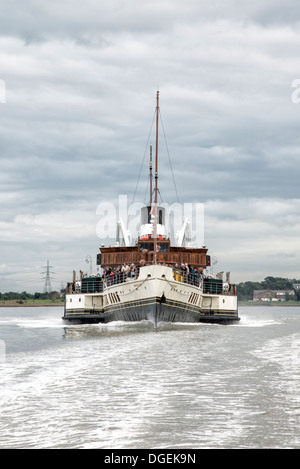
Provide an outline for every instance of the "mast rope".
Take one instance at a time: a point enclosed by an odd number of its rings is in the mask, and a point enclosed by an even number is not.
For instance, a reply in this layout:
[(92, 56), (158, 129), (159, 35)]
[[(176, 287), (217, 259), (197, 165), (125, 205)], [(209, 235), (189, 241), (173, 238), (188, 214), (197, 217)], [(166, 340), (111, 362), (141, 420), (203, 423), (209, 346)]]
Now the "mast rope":
[[(149, 144), (150, 139), (156, 115), (156, 109), (157, 111), (156, 107), (155, 109), (150, 129), (147, 141), (145, 150), (142, 161), (136, 185), (135, 190), (133, 195), (132, 204), (134, 203), (143, 168), (145, 160), (146, 155), (148, 150)], [(178, 204), (179, 202), (180, 204), (174, 173), (172, 164), (169, 151), (163, 122), (161, 113), (160, 108), (158, 110), (161, 122), (164, 138), (169, 162), (173, 181), (175, 191)], [(147, 181), (147, 186), (145, 192), (144, 201), (144, 203), (146, 199), (146, 195), (148, 188), (148, 183)], [(160, 191), (158, 190), (161, 200), (162, 202), (163, 200)], [(128, 211), (127, 225), (128, 227), (129, 219), (129, 213)]]
[[(156, 108), (155, 110), (151, 126), (149, 133), (147, 142), (140, 170), (137, 182), (134, 193), (132, 201), (132, 205), (133, 205), (135, 198), (141, 175), (145, 159), (148, 148), (150, 138), (156, 114)], [(127, 226), (128, 226), (129, 218), (129, 214), (128, 212), (127, 222)]]
[(178, 204), (180, 202), (179, 199), (178, 193), (176, 185), (174, 173), (171, 160), (167, 143), (167, 141), (164, 128), (161, 112), (159, 109), (160, 118), (163, 132), (163, 133), (165, 141), (167, 153), (171, 170), (174, 186), (177, 199)]

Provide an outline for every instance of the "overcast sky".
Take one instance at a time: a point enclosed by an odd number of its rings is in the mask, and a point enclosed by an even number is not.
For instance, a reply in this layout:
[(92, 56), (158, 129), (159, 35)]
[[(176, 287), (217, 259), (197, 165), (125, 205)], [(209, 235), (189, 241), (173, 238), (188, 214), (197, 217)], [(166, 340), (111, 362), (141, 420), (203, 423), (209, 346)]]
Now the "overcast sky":
[[(205, 243), (218, 262), (214, 269), (228, 271), (236, 283), (247, 280), (260, 281), (269, 275), (300, 279), (300, 205), (299, 182), (300, 134), (300, 104), (297, 100), (295, 80), (300, 78), (300, 9), (297, 0), (220, 0), (207, 2), (202, 0), (133, 0), (87, 1), (71, 0), (17, 0), (0, 4), (0, 252), (0, 291), (43, 291), (43, 271), (48, 259), (53, 267), (52, 288), (57, 289), (72, 277), (72, 270), (90, 270), (85, 260), (88, 254), (95, 259), (101, 242), (96, 231), (99, 220), (98, 206), (104, 202), (116, 203), (120, 194), (127, 194), (129, 204), (133, 198), (144, 202), (148, 173), (148, 154), (144, 157), (154, 114), (157, 87), (160, 92), (160, 107), (164, 133), (160, 134), (159, 188), (163, 201), (187, 203), (203, 203)], [(177, 191), (173, 185), (172, 168)]]

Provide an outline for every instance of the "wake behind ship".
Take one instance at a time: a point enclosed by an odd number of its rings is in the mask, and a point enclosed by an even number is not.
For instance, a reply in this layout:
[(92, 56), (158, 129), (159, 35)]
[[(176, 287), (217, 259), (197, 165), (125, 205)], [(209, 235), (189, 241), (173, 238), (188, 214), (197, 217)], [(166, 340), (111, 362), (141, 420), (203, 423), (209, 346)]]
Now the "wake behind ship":
[(187, 241), (188, 237), (189, 221), (185, 220), (182, 229), (176, 238), (176, 242), (173, 246), (166, 232), (165, 208), (158, 205), (158, 140), (159, 92), (157, 92), (156, 103), (156, 141), (154, 199), (152, 201), (152, 150), (150, 154), (150, 202), (141, 211), (141, 221), (138, 240), (130, 246), (127, 233), (121, 220), (117, 225), (118, 241), (115, 246), (101, 247), (100, 252), (97, 256), (97, 263), (103, 273), (96, 276), (86, 276), (81, 271), (78, 278), (73, 270), (73, 280), (67, 284), (64, 315), (63, 319), (68, 322), (77, 323), (94, 323), (116, 321), (132, 321), (151, 320), (155, 326), (160, 322), (210, 322), (225, 323), (239, 321), (235, 284), (230, 283), (229, 277), (224, 283), (223, 278), (213, 278), (205, 273), (210, 264), (210, 258), (205, 247), (191, 247)]

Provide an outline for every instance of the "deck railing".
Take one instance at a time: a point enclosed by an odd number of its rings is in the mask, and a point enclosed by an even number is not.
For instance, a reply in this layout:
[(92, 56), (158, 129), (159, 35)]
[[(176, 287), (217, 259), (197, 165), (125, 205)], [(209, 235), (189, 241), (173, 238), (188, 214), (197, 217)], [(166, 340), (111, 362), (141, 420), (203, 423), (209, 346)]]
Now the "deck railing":
[(236, 295), (236, 289), (235, 285), (227, 283), (222, 280), (204, 276), (198, 273), (189, 273), (179, 269), (173, 269), (173, 276), (175, 280), (184, 283), (188, 284), (193, 285), (200, 288), (204, 292), (202, 293), (215, 294)]
[(184, 283), (185, 283), (199, 287), (203, 280), (203, 278), (197, 273), (189, 273), (179, 269), (173, 269), (173, 276), (174, 280)]
[[(103, 292), (104, 289), (113, 285), (121, 284), (138, 278), (139, 274), (139, 267), (128, 272), (116, 271), (118, 272), (110, 272), (108, 275), (91, 277), (84, 277), (79, 281), (67, 284), (67, 293), (98, 293)], [(236, 295), (236, 290), (235, 285), (225, 283), (220, 279), (208, 278), (199, 274), (198, 272), (194, 273), (189, 273), (182, 270), (173, 268), (173, 277), (175, 281), (195, 286), (201, 289), (203, 293), (214, 294)]]

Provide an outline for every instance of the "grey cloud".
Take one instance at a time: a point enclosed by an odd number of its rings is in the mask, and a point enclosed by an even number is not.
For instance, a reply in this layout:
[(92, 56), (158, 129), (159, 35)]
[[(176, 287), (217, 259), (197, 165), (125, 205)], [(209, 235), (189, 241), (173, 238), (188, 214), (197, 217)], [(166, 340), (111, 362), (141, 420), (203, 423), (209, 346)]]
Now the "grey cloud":
[[(207, 245), (247, 275), (263, 275), (263, 267), (256, 267), (247, 254), (247, 242), (253, 253), (256, 240), (263, 260), (264, 239), (272, 233), (272, 220), (264, 226), (256, 203), (246, 204), (247, 210), (243, 213), (241, 199), (282, 199), (287, 214), (283, 219), (286, 236), (292, 240), (288, 258), (297, 247), (294, 238), (299, 232), (298, 221), (292, 226), (295, 210), (292, 198), (298, 198), (299, 106), (291, 102), (291, 81), (298, 77), (298, 47), (300, 36), (294, 21), (285, 10), (283, 1), (273, 7), (273, 2), (205, 1), (189, 1), (184, 3), (171, 1), (155, 2), (91, 2), (14, 2), (14, 8), (7, 4), (2, 10), (0, 44), (0, 77), (6, 81), (7, 102), (0, 105), (1, 118), (0, 125), (0, 189), (2, 240), (0, 255), (0, 283), (8, 273), (32, 268), (45, 262), (45, 253), (49, 254), (52, 263), (71, 270), (81, 263), (83, 255), (96, 253), (100, 241), (96, 235), (96, 205), (103, 200), (116, 202), (119, 194), (127, 194), (129, 203), (134, 195), (154, 112), (156, 87), (160, 88), (161, 112), (180, 202), (198, 201), (207, 204)], [(163, 202), (177, 201), (167, 150), (162, 133), (160, 133), (159, 160), (159, 186)], [(148, 152), (146, 155), (135, 199), (144, 201), (148, 174)], [(279, 249), (281, 234), (274, 220), (276, 236), (272, 250)], [(210, 215), (215, 200), (223, 200), (225, 205)], [(244, 266), (235, 258), (234, 245), (239, 246), (238, 257), (244, 259)], [(223, 236), (236, 240), (230, 248), (224, 242)], [(290, 261), (288, 271), (295, 271), (297, 263)], [(290, 13), (297, 6), (296, 2), (288, 2)], [(281, 21), (273, 22), (272, 18), (281, 16)], [(156, 140), (152, 131), (149, 142)], [(251, 214), (251, 223), (244, 218)]]
[(10, 6), (4, 3), (0, 10), (1, 16), (1, 35), (12, 35), (22, 38), (26, 45), (48, 41), (54, 38), (67, 39), (73, 39), (76, 43), (86, 47), (102, 47), (107, 41), (106, 34), (124, 32), (146, 35), (172, 31), (179, 24), (193, 25), (197, 22), (201, 25), (218, 20), (226, 20), (249, 23), (268, 24), (294, 24), (299, 18), (297, 3), (293, 0), (280, 0), (275, 3), (271, 0), (249, 2), (237, 0), (214, 1), (208, 2), (201, 0), (188, 0), (184, 3), (172, 0), (167, 0), (156, 2), (141, 2), (137, 0), (133, 0), (128, 4), (119, 0), (107, 2), (96, 2), (89, 0), (83, 3), (78, 0), (59, 2), (53, 1), (37, 2), (33, 0), (25, 1), (17, 0)]

